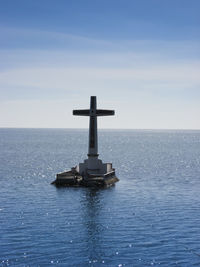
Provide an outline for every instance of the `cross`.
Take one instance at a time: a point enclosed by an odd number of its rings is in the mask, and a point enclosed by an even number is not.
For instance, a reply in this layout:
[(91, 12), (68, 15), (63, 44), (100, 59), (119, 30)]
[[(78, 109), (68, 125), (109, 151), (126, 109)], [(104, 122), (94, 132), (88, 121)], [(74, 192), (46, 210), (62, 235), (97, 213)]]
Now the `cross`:
[(91, 96), (90, 101), (90, 109), (74, 110), (73, 111), (73, 115), (84, 116), (88, 116), (90, 117), (89, 132), (89, 142), (88, 157), (98, 157), (98, 149), (97, 130), (97, 116), (106, 116), (113, 115), (115, 114), (114, 110), (109, 110), (97, 109), (96, 106), (96, 96)]

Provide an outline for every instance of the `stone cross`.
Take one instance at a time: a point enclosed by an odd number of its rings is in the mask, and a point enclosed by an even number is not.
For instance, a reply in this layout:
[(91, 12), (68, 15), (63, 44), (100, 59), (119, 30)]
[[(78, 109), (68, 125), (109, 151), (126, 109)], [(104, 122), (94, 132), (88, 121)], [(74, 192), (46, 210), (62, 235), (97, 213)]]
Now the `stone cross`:
[(90, 109), (77, 110), (73, 110), (73, 115), (84, 116), (88, 116), (90, 117), (89, 132), (89, 142), (88, 157), (94, 157), (98, 158), (98, 147), (97, 128), (97, 116), (105, 116), (114, 115), (114, 110), (109, 110), (97, 109), (96, 100), (96, 96), (91, 96), (90, 103)]

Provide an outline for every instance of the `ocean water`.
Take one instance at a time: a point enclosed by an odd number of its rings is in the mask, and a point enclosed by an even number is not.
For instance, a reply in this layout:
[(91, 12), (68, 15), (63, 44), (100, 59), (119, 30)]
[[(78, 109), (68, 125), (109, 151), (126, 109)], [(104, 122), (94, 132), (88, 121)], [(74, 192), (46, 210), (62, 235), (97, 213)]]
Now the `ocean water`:
[(50, 184), (54, 179), (56, 173), (74, 166), (85, 158), (87, 153), (88, 134), (86, 130), (46, 129), (0, 129), (0, 266), (33, 266), (119, 266), (178, 266), (183, 267), (200, 266), (200, 131), (177, 131), (103, 130), (99, 131), (99, 149), (100, 157), (105, 162), (112, 162), (120, 181), (114, 187), (97, 190), (89, 188), (57, 188)]

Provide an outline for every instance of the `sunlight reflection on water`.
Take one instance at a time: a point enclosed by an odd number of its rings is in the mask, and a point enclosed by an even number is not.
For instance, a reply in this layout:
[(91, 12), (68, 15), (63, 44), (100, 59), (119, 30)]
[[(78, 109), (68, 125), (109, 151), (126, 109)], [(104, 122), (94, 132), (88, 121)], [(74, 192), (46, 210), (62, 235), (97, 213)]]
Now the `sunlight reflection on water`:
[(103, 190), (98, 190), (87, 188), (56, 188), (50, 184), (56, 173), (83, 161), (87, 152), (87, 131), (57, 130), (49, 129), (45, 130), (23, 129), (0, 129), (0, 160), (1, 164), (0, 175), (0, 266), (146, 266), (200, 266), (200, 260), (200, 197), (200, 132), (196, 131), (99, 131), (99, 150), (101, 158), (108, 162), (112, 161), (120, 181), (116, 186)]

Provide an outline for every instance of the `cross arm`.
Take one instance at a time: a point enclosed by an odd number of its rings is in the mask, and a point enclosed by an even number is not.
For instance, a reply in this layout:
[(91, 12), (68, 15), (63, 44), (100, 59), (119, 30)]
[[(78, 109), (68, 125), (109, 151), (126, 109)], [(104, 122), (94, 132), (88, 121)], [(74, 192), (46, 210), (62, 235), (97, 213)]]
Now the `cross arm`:
[(96, 115), (99, 116), (106, 116), (115, 115), (115, 111), (113, 110), (98, 109), (96, 111)]
[(73, 115), (84, 116), (90, 116), (90, 110), (88, 109), (83, 109), (81, 110), (73, 110)]

